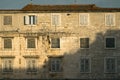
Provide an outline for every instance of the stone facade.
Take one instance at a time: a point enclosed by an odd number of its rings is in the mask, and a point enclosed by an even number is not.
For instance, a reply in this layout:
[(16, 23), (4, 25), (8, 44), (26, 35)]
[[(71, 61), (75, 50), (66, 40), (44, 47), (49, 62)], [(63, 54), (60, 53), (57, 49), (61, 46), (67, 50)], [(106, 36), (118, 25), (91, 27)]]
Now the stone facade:
[[(84, 11), (72, 11), (48, 11), (42, 11), (12, 10), (0, 10), (0, 46), (0, 77), (2, 79), (6, 78), (13, 79), (119, 79), (120, 77), (120, 10), (118, 9), (106, 9), (110, 11), (103, 11), (103, 9), (95, 8), (95, 11), (91, 9), (92, 10)], [(51, 59), (52, 58), (61, 58), (61, 63), (57, 66), (61, 67), (60, 71), (54, 71), (54, 67), (52, 72), (49, 68), (53, 65), (50, 64)], [(24, 17), (26, 16), (30, 16), (35, 14), (37, 21), (35, 25), (25, 25), (24, 22)], [(31, 63), (26, 61), (30, 59), (36, 59), (35, 66), (37, 70), (38, 71), (31, 71), (27, 72), (27, 64)], [(106, 41), (105, 43), (107, 37), (113, 37), (115, 40), (115, 47), (113, 48), (107, 48), (105, 47)], [(6, 66), (4, 60), (7, 59), (12, 59), (12, 65), (13, 70), (12, 71), (4, 72), (3, 69)], [(115, 67), (115, 71), (110, 72), (105, 70), (106, 64), (105, 59), (107, 58), (113, 58), (113, 64), (110, 64), (111, 68), (114, 70)], [(106, 14), (113, 14), (114, 16), (114, 25), (110, 26), (112, 25), (107, 26), (106, 23), (106, 17), (105, 19)], [(88, 25), (83, 25), (85, 26), (80, 25), (80, 14), (87, 14), (88, 16)], [(89, 38), (89, 47), (87, 48), (80, 48), (81, 44), (80, 42), (80, 38)], [(57, 27), (57, 25), (52, 25), (52, 14), (56, 14), (60, 16), (59, 21), (60, 19), (60, 23)], [(4, 39), (9, 37), (12, 41), (12, 48), (6, 50), (4, 45), (5, 43)], [(52, 38), (59, 38), (60, 43), (60, 47), (56, 48), (52, 48), (51, 46), (52, 42)], [(27, 39), (31, 38), (35, 38), (35, 48), (28, 48), (27, 45)], [(12, 24), (8, 25), (4, 25), (4, 16), (12, 16)], [(83, 62), (84, 69), (90, 69), (87, 71), (81, 70), (79, 69), (83, 69), (79, 60), (84, 58), (89, 60), (90, 61)], [(11, 64), (11, 62), (8, 62), (8, 64)], [(108, 65), (108, 69), (109, 71), (109, 63)], [(115, 63), (114, 61), (115, 58)]]

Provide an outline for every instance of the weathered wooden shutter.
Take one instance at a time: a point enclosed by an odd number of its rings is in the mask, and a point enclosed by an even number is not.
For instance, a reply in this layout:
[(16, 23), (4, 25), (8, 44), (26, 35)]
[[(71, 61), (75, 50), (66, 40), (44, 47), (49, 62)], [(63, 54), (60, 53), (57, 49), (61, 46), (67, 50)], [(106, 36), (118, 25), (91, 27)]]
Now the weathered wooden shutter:
[(24, 24), (27, 25), (28, 25), (30, 21), (29, 20), (29, 16), (24, 16)]

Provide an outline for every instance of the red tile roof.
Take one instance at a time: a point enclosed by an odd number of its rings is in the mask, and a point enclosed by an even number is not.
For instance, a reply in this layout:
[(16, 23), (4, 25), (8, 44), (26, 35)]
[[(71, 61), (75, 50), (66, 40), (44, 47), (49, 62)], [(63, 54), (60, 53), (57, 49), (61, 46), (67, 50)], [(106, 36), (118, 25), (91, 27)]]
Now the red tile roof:
[(111, 12), (114, 11), (112, 12), (116, 11), (118, 11), (116, 12), (120, 11), (120, 8), (102, 8), (98, 7), (94, 4), (82, 5), (77, 4), (65, 5), (37, 5), (29, 4), (27, 5), (20, 10), (25, 11), (90, 11), (94, 12), (99, 11), (99, 12), (104, 11), (104, 12), (109, 11)]
[(98, 7), (94, 4), (89, 4), (85, 5), (81, 4), (83, 5), (79, 4), (75, 4), (67, 5), (39, 5), (29, 4), (27, 5), (21, 9), (17, 10), (19, 9), (6, 9), (8, 10), (4, 9), (0, 10), (0, 13), (8, 12), (6, 13), (13, 12), (11, 13), (15, 12), (17, 13), (20, 12), (38, 12), (36, 11), (45, 12), (120, 12), (120, 8), (104, 8)]

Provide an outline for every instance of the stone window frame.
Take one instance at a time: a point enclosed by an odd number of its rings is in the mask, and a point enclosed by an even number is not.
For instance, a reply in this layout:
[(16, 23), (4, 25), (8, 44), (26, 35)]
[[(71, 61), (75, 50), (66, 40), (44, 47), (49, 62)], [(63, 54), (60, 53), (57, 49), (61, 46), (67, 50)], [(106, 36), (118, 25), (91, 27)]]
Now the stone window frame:
[[(104, 39), (104, 48), (107, 49), (116, 49), (116, 37), (114, 36), (106, 36)], [(115, 47), (113, 48), (107, 48), (106, 45), (106, 38), (114, 38), (115, 40), (114, 45), (115, 43)]]
[[(6, 26), (11, 26), (13, 22), (13, 16), (11, 15), (4, 15), (3, 18), (3, 25)], [(11, 22), (8, 22), (6, 25), (5, 17), (9, 17), (10, 18), (9, 21), (11, 18)], [(7, 18), (7, 20), (8, 20), (8, 19)]]
[[(29, 57), (25, 58), (25, 61), (26, 73), (37, 73), (38, 71), (38, 58), (32, 57)], [(36, 70), (30, 71), (27, 70), (27, 65), (28, 61), (27, 63), (28, 60), (35, 60), (36, 63), (35, 64)]]
[[(115, 23), (116, 19), (115, 21), (116, 17), (115, 13), (105, 13), (105, 26), (115, 26), (116, 25), (116, 21)], [(112, 15), (113, 17), (113, 24), (108, 25), (107, 23), (107, 19), (106, 16), (108, 15)]]
[[(13, 50), (14, 48), (14, 37), (2, 37), (2, 45), (3, 45), (2, 49), (5, 50)], [(12, 41), (11, 46), (13, 47), (9, 48), (4, 48), (4, 39), (8, 39), (6, 38), (11, 39), (11, 43)]]
[[(89, 26), (90, 22), (90, 14), (88, 13), (79, 13), (79, 26)], [(81, 15), (86, 16), (87, 16), (87, 24), (80, 24), (81, 21), (80, 17)], [(85, 19), (84, 18), (84, 20), (85, 20)]]
[[(59, 13), (52, 13), (51, 16), (51, 26), (58, 27), (60, 27), (62, 22), (61, 19), (61, 14)], [(54, 24), (53, 23), (53, 16), (56, 15), (60, 18), (57, 20), (59, 20), (58, 24), (59, 23), (58, 25)]]
[[(24, 15), (24, 25), (32, 26), (36, 26), (38, 22), (38, 15), (34, 14), (27, 14), (29, 15)], [(33, 19), (35, 20), (34, 23), (31, 21), (34, 21), (32, 20), (28, 20), (31, 19), (30, 16), (34, 16), (35, 19)], [(33, 23), (33, 24), (29, 23), (32, 22)]]
[[(37, 49), (38, 45), (37, 47), (37, 37), (25, 37), (26, 45), (26, 49)], [(28, 39), (33, 39), (31, 38), (35, 39), (35, 48), (28, 48), (28, 41), (27, 43)]]
[[(79, 42), (80, 41), (79, 45), (80, 43), (80, 49), (90, 49), (90, 38), (88, 37), (80, 37)], [(89, 40), (89, 47), (87, 48), (81, 48), (81, 40), (80, 39), (81, 39), (83, 38), (88, 38)]]
[[(52, 73), (58, 73), (63, 71), (63, 66), (62, 63), (63, 65), (63, 60), (62, 59), (64, 58), (60, 57), (50, 57), (49, 64), (49, 72)], [(52, 70), (52, 66), (51, 61), (55, 61), (53, 60), (57, 61), (56, 60), (60, 61), (60, 65), (59, 63), (60, 67), (59, 65), (59, 70)]]
[[(104, 73), (117, 73), (117, 58), (115, 57), (104, 57)], [(110, 59), (108, 58), (115, 59), (115, 72), (107, 72), (106, 69), (106, 59)]]
[[(6, 58), (2, 58), (2, 73), (13, 73), (14, 71), (14, 58), (4, 57)], [(8, 61), (6, 60), (11, 60), (12, 61), (11, 66), (12, 66), (12, 70), (8, 71), (4, 71), (3, 67), (4, 69), (4, 61)]]
[[(51, 49), (56, 49), (60, 49), (61, 47), (61, 41), (60, 37), (51, 37), (50, 40), (51, 45), (50, 46)], [(52, 39), (59, 39), (59, 47), (55, 47), (53, 48), (52, 45)]]
[(85, 56), (81, 56), (79, 61), (82, 59), (88, 59), (89, 61), (89, 71), (85, 72), (82, 72), (81, 69), (81, 62), (79, 62), (79, 69), (80, 73), (91, 73), (91, 57)]

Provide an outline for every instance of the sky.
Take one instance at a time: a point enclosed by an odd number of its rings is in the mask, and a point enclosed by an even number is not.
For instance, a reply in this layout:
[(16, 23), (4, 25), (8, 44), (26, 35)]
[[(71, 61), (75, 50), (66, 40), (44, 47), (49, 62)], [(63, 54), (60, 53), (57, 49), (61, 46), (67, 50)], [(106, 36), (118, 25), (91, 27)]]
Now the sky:
[(32, 4), (37, 4), (42, 5), (47, 4), (51, 5), (56, 4), (95, 4), (99, 7), (114, 8), (120, 8), (120, 0), (31, 0), (33, 1), (29, 0), (0, 0), (0, 9), (20, 9), (26, 5), (31, 3), (32, 1)]

